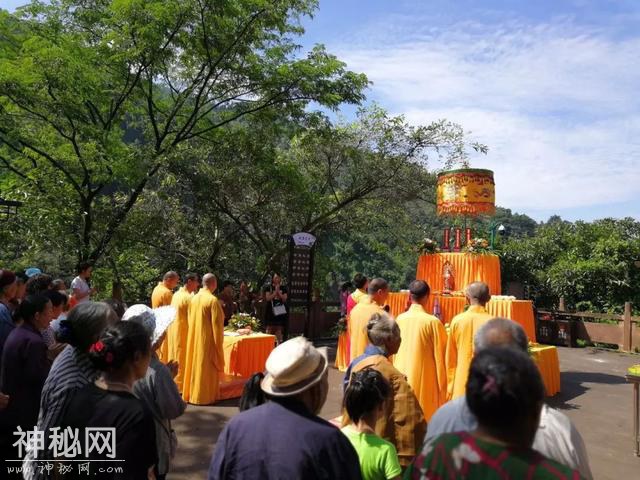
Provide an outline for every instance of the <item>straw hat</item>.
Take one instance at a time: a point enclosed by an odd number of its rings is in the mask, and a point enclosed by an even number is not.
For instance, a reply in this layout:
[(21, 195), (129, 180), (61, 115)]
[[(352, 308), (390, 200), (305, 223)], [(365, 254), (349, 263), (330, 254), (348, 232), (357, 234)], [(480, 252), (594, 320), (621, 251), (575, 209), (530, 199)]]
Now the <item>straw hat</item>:
[(281, 344), (272, 351), (266, 362), (266, 374), (261, 384), (262, 390), (269, 395), (280, 397), (296, 395), (306, 390), (319, 382), (327, 371), (328, 363), (326, 352), (316, 348), (305, 337), (296, 337)]
[(165, 306), (153, 309), (143, 304), (137, 304), (128, 308), (122, 317), (122, 321), (133, 321), (142, 325), (149, 333), (152, 345), (158, 341), (166, 331), (176, 317), (176, 309), (171, 306)]

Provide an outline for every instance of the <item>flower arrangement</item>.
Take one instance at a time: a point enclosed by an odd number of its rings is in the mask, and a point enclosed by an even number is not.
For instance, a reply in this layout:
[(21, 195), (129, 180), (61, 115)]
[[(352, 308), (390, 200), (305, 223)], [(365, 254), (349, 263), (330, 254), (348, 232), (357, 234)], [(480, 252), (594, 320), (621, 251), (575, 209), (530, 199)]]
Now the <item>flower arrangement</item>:
[(473, 238), (468, 244), (464, 246), (463, 251), (470, 254), (486, 254), (491, 253), (491, 249), (487, 240), (482, 238)]
[(235, 331), (246, 330), (250, 332), (259, 330), (261, 325), (259, 320), (249, 314), (243, 313), (237, 313), (232, 315), (225, 330)]
[(332, 336), (337, 337), (338, 337), (343, 333), (347, 331), (347, 326), (346, 317), (341, 317), (332, 328), (331, 331)]
[(432, 254), (440, 252), (440, 248), (438, 242), (429, 238), (425, 238), (416, 246), (415, 250), (421, 255)]

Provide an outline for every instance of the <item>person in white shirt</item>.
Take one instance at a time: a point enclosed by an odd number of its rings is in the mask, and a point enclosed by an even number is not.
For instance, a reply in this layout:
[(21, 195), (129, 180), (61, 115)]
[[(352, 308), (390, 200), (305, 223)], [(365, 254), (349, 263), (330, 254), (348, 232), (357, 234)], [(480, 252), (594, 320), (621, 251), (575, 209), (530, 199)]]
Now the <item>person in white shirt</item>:
[[(589, 480), (593, 478), (590, 468), (585, 445), (582, 437), (569, 418), (559, 411), (544, 405), (541, 412), (540, 423), (535, 437), (533, 448), (545, 456), (573, 469), (577, 469), (583, 477)], [(444, 433), (450, 433), (462, 431), (471, 431), (477, 428), (477, 420), (471, 412), (467, 404), (465, 395), (443, 404), (434, 414), (428, 424), (425, 441)], [(474, 340), (474, 354), (489, 347), (502, 346), (508, 346), (528, 352), (528, 340), (526, 334), (520, 325), (510, 320), (501, 318), (494, 318), (481, 327), (476, 334)]]
[(71, 287), (72, 291), (77, 303), (82, 303), (90, 300), (91, 295), (95, 294), (96, 290), (90, 287), (88, 282), (92, 273), (92, 268), (91, 264), (84, 262), (79, 264), (77, 271), (79, 275), (72, 280)]

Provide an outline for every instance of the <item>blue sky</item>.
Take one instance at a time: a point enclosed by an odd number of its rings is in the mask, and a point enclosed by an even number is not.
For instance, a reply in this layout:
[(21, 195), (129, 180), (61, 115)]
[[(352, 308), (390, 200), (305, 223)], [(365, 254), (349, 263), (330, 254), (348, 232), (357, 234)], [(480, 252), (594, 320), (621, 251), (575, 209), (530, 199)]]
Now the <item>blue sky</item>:
[[(301, 42), (306, 48), (321, 42), (354, 70), (366, 73), (372, 82), (367, 100), (376, 101), (395, 114), (404, 114), (412, 123), (427, 123), (443, 117), (461, 124), (469, 132), (469, 138), (489, 145), (489, 155), (472, 157), (472, 165), (495, 170), (497, 203), (542, 221), (555, 213), (569, 220), (632, 216), (640, 220), (640, 54), (640, 0), (321, 0), (315, 17), (304, 21), (307, 31)], [(1, 7), (12, 9), (22, 0), (0, 0)]]

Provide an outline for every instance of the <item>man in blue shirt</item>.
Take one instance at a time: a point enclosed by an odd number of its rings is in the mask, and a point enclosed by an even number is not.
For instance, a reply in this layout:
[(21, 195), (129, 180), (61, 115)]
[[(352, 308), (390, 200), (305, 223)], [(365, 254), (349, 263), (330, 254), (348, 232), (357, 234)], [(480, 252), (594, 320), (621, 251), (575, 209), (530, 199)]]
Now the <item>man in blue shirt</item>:
[(358, 457), (349, 440), (334, 426), (317, 416), (326, 400), (328, 389), (327, 359), (304, 337), (297, 337), (279, 345), (271, 354), (266, 363), (267, 374), (262, 382), (261, 387), (269, 401), (239, 414), (228, 423), (218, 438), (209, 469), (208, 479), (303, 479), (307, 480), (332, 478), (339, 479), (362, 479)]

